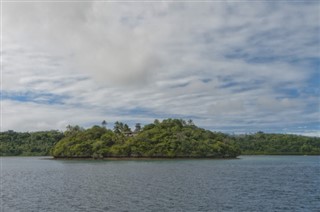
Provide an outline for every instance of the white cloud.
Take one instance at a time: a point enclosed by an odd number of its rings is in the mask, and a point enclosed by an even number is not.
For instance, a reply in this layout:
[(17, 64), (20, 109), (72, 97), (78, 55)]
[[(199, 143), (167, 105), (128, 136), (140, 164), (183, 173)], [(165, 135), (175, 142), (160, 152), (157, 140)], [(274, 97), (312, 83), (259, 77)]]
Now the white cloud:
[[(307, 82), (316, 71), (311, 65), (300, 64), (298, 60), (307, 60), (311, 58), (319, 58), (319, 39), (317, 35), (319, 12), (314, 4), (253, 2), (230, 3), (224, 2), (198, 3), (141, 3), (65, 2), (55, 3), (5, 2), (3, 9), (3, 90), (9, 94), (26, 92), (49, 93), (66, 97), (61, 105), (4, 100), (3, 109), (3, 129), (32, 130), (50, 128), (60, 128), (68, 122), (85, 124), (109, 118), (111, 122), (117, 120), (141, 120), (146, 122), (158, 117), (193, 117), (196, 123), (211, 129), (227, 130), (231, 127), (250, 131), (262, 128), (271, 128), (275, 130), (304, 123), (314, 123), (319, 121), (319, 110), (315, 112), (313, 108), (320, 105), (317, 97), (304, 94), (301, 90), (309, 86)], [(280, 89), (293, 89), (300, 93), (294, 98)]]

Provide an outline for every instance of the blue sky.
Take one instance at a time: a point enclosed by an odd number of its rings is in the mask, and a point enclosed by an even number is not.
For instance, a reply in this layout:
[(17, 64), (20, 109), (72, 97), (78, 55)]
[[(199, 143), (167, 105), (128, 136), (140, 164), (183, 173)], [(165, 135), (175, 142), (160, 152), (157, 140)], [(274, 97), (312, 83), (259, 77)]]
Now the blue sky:
[(122, 121), (133, 125), (138, 122), (143, 124), (150, 123), (155, 119), (174, 118), (193, 119), (196, 124), (210, 130), (231, 133), (249, 133), (259, 131), (320, 136), (319, 112), (320, 76), (320, 42), (319, 38), (320, 24), (320, 6), (318, 1), (297, 2), (281, 1), (248, 1), (176, 2), (172, 1), (160, 2), (79, 2), (75, 1), (63, 2), (46, 1), (42, 2), (8, 2), (3, 2), (2, 27), (2, 106), (1, 110), (2, 130), (32, 131), (54, 129), (64, 130), (68, 124), (76, 124), (86, 127), (107, 120), (110, 128), (115, 121)]

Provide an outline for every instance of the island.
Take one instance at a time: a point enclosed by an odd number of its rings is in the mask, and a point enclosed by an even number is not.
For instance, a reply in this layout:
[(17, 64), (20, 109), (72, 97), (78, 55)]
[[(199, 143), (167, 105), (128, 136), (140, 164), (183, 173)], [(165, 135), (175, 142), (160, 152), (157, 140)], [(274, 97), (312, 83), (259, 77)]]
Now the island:
[(135, 129), (132, 131), (128, 125), (118, 121), (114, 123), (113, 129), (108, 129), (107, 122), (103, 121), (100, 126), (96, 125), (86, 129), (79, 126), (68, 126), (64, 132), (56, 130), (33, 132), (16, 132), (12, 130), (0, 132), (0, 152), (1, 156), (52, 156), (55, 158), (90, 158), (95, 159), (118, 158), (235, 158), (240, 155), (320, 155), (320, 138), (298, 135), (269, 133), (259, 132), (251, 134), (227, 134), (219, 132), (213, 132), (196, 126), (191, 119), (187, 121), (180, 119), (166, 119), (161, 121), (157, 120), (152, 123), (143, 126), (139, 123), (135, 124)]
[(66, 136), (55, 145), (52, 150), (53, 157), (58, 158), (93, 158), (97, 159), (104, 158), (234, 158), (240, 155), (240, 149), (227, 135), (220, 133), (216, 133), (197, 127), (191, 120), (187, 121), (180, 119), (166, 119), (162, 121), (155, 120), (154, 123), (148, 124), (142, 128), (137, 123), (135, 130), (131, 131), (127, 124), (120, 122), (116, 122), (113, 131), (102, 126), (97, 126), (84, 130), (78, 127), (71, 127), (65, 132)]

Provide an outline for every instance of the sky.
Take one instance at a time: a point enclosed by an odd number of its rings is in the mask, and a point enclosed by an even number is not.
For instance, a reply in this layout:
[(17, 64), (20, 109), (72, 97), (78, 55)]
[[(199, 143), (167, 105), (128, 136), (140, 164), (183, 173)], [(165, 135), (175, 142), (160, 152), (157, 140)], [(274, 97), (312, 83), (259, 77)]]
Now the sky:
[(8, 1), (2, 1), (1, 28), (1, 130), (32, 131), (56, 129), (65, 130), (67, 125), (79, 125), (83, 127), (89, 127), (106, 120), (110, 129), (115, 121), (122, 121), (132, 126), (136, 123), (146, 124), (158, 119), (173, 118), (192, 119), (196, 125), (209, 130), (240, 134), (260, 131), (272, 133), (289, 133), (313, 136), (320, 136), (320, 5), (319, 1), (138, 1)]

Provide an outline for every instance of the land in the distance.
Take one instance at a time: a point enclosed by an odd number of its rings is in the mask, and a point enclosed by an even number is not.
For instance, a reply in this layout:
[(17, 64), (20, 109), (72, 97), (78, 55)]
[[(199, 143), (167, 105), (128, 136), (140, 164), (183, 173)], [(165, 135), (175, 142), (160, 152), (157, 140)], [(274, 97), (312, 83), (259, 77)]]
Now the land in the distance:
[(28, 132), (20, 132), (8, 131), (0, 133), (0, 150), (1, 156), (44, 156), (51, 155), (56, 158), (93, 158), (97, 159), (106, 158), (234, 158), (241, 154), (271, 154), (284, 155), (288, 154), (297, 155), (320, 155), (320, 138), (285, 134), (267, 134), (262, 132), (246, 135), (230, 135), (219, 132), (214, 132), (197, 127), (191, 120), (187, 121), (179, 119), (167, 119), (160, 122), (157, 120), (142, 127), (137, 123), (133, 132), (127, 125), (120, 122), (115, 122), (113, 130), (106, 128), (107, 122), (102, 122), (102, 126), (94, 126), (88, 129), (84, 129), (78, 126), (68, 126), (65, 132), (56, 131)]

